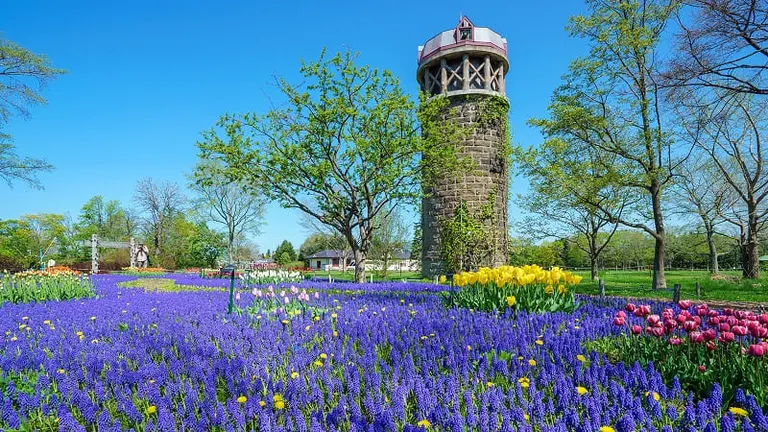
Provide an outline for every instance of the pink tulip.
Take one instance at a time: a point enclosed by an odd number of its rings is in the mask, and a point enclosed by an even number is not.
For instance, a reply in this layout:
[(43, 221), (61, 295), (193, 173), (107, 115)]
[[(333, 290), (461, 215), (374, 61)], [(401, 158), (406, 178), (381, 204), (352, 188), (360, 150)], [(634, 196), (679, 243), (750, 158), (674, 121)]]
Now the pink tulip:
[(700, 365), (699, 367), (698, 365), (698, 370), (703, 373), (703, 371), (704, 373), (707, 369), (705, 365)]
[(670, 345), (676, 346), (681, 344), (682, 343), (682, 339), (678, 337), (674, 336), (676, 337), (670, 337), (668, 341)]
[(717, 338), (717, 332), (715, 329), (711, 328), (706, 330), (702, 333), (702, 334), (705, 340), (710, 341), (711, 341)]
[(768, 337), (768, 329), (767, 329), (763, 327), (756, 327), (752, 329), (751, 328), (750, 333), (751, 335), (756, 338), (764, 338)]
[(655, 327), (651, 329), (651, 334), (656, 337), (661, 337), (664, 333), (664, 329), (659, 327)]
[(766, 353), (766, 349), (764, 345), (761, 345), (753, 344), (749, 346), (748, 353), (751, 356), (757, 357), (761, 357), (765, 355)]
[(633, 315), (637, 317), (642, 317), (643, 315), (642, 311), (639, 308), (634, 310)]
[(637, 335), (641, 334), (642, 332), (642, 327), (639, 325), (633, 325), (631, 328), (631, 330), (632, 334)]
[(291, 293), (296, 294), (299, 292), (297, 287), (293, 286), (292, 285), (290, 289)]
[(739, 320), (736, 318), (732, 316), (728, 316), (728, 317), (726, 320), (727, 324), (728, 324), (732, 327), (737, 325), (739, 324)]
[(719, 315), (719, 313), (718, 312), (714, 310), (710, 310), (708, 314), (709, 317), (715, 317)]
[(283, 290), (280, 292), (280, 296), (283, 297), (287, 296), (286, 295), (286, 291), (284, 290)]
[(731, 329), (734, 334), (741, 337), (745, 336), (748, 334), (748, 330), (746, 327), (742, 326), (733, 326)]
[(697, 329), (699, 325), (694, 321), (688, 321), (684, 322), (683, 327), (684, 328), (686, 332), (691, 332)]
[(659, 315), (649, 315), (647, 319), (648, 324), (652, 326), (656, 326), (660, 321), (660, 319)]
[(237, 292), (235, 296), (235, 300), (239, 301), (241, 296), (240, 293), (241, 292)]
[(617, 317), (626, 318), (627, 316), (625, 312), (620, 310), (620, 311), (617, 312), (615, 316)]
[(319, 298), (319, 292), (315, 292), (314, 294), (314, 298), (317, 299)]
[(666, 319), (664, 322), (664, 327), (671, 330), (677, 327), (677, 323), (675, 320), (671, 319)]
[(738, 319), (744, 319), (747, 317), (747, 313), (746, 312), (741, 310), (738, 310), (733, 312), (733, 316), (737, 318)]
[(762, 314), (758, 316), (757, 320), (763, 324), (768, 324), (768, 314)]
[(716, 348), (716, 343), (713, 341), (709, 341), (706, 343), (706, 347), (708, 351), (714, 351)]
[(720, 324), (720, 318), (718, 317), (713, 317), (708, 320), (710, 325), (716, 326)]
[(629, 303), (625, 306), (625, 310), (630, 313), (635, 311), (636, 307), (633, 303)]
[(704, 337), (702, 333), (697, 331), (694, 331), (689, 334), (689, 340), (693, 343), (694, 343), (698, 344), (703, 342), (704, 341)]
[(643, 316), (647, 316), (651, 314), (651, 307), (648, 305), (642, 305), (640, 306), (639, 307), (639, 311), (640, 310)]
[(291, 303), (290, 302), (289, 298), (287, 297), (282, 298), (284, 299), (284, 303), (287, 304)]
[(662, 317), (665, 319), (672, 318), (676, 315), (674, 315), (674, 311), (670, 308), (665, 308), (663, 312), (662, 313)]
[(624, 318), (618, 316), (614, 318), (613, 322), (615, 326), (624, 326), (626, 323)]
[(676, 321), (680, 324), (682, 324), (687, 321), (687, 317), (684, 315), (683, 314), (679, 314), (676, 318)]
[(722, 332), (719, 338), (720, 342), (725, 343), (729, 343), (734, 341), (736, 336), (732, 333), (727, 331), (723, 331), (725, 332)]
[(730, 331), (730, 325), (729, 325), (726, 323), (720, 323), (718, 327), (719, 331), (723, 332), (727, 332)]
[(725, 308), (724, 307), (723, 312), (726, 316), (730, 316), (733, 315), (734, 311), (732, 308)]
[(689, 300), (681, 300), (678, 302), (678, 306), (682, 309), (688, 309), (692, 306), (692, 302)]

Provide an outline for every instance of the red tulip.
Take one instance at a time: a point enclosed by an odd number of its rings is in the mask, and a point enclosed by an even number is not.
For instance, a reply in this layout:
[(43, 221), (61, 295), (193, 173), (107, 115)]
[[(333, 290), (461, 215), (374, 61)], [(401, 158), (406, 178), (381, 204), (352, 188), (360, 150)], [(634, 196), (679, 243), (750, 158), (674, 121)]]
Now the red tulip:
[(723, 311), (724, 314), (728, 316), (729, 316), (733, 315), (734, 311), (732, 308), (724, 308)]
[(682, 343), (682, 339), (679, 339), (681, 338), (674, 336), (676, 337), (670, 337), (668, 341), (670, 345), (676, 346), (681, 344)]
[(635, 311), (636, 307), (633, 303), (629, 303), (625, 306), (625, 310), (630, 313)]
[(718, 329), (722, 332), (726, 332), (730, 331), (730, 325), (726, 323), (721, 323), (720, 325), (719, 323)]
[(709, 317), (715, 317), (719, 315), (719, 313), (718, 312), (714, 310), (710, 310), (708, 314)]
[(727, 324), (731, 325), (729, 326), (734, 326), (739, 324), (739, 323), (738, 319), (732, 316), (728, 316), (728, 317), (726, 320)]
[(768, 337), (768, 329), (767, 329), (763, 327), (755, 327), (751, 329), (750, 328), (750, 333), (753, 337), (758, 338), (763, 338)]
[(717, 333), (715, 329), (711, 328), (703, 332), (702, 334), (705, 340), (710, 341), (711, 341), (717, 338)]
[(657, 338), (662, 336), (664, 333), (664, 329), (660, 327), (656, 327), (652, 328), (650, 333)]
[(745, 319), (747, 315), (745, 311), (739, 310), (733, 312), (733, 316), (739, 319)]
[(685, 310), (689, 309), (692, 305), (692, 302), (689, 300), (681, 300), (678, 302), (678, 306), (682, 309), (686, 309)]
[(699, 316), (706, 316), (708, 315), (708, 311), (706, 303), (702, 305), (696, 307), (696, 314)]
[(642, 310), (638, 308), (634, 310), (633, 315), (637, 317), (642, 317), (643, 315), (643, 314)]
[(697, 331), (694, 331), (689, 334), (689, 340), (693, 343), (694, 343), (698, 344), (703, 342), (704, 341), (704, 337), (702, 333)]
[(725, 332), (722, 332), (719, 338), (720, 342), (725, 343), (729, 343), (735, 340), (735, 335), (732, 333), (727, 331), (723, 331)]
[(768, 314), (762, 314), (757, 317), (758, 321), (764, 324), (768, 324)]
[(707, 369), (705, 365), (700, 365), (699, 367), (698, 365), (698, 370), (703, 373), (703, 371), (704, 373)]
[(716, 343), (713, 341), (709, 341), (706, 343), (706, 347), (708, 351), (714, 351), (716, 348)]
[(633, 325), (631, 328), (631, 330), (632, 334), (637, 335), (641, 334), (642, 332), (642, 327), (639, 325)]
[(671, 319), (666, 319), (664, 322), (664, 324), (665, 328), (669, 329), (673, 329), (677, 327), (677, 323), (675, 320)]
[(751, 356), (757, 357), (761, 357), (765, 355), (766, 353), (766, 349), (764, 345), (761, 345), (753, 344), (749, 346), (748, 353)]
[(616, 314), (617, 317), (626, 318), (627, 316), (625, 312), (620, 310)]
[(681, 324), (682, 324), (687, 321), (687, 317), (684, 315), (683, 314), (679, 314), (676, 318), (676, 321)]
[(614, 318), (613, 322), (615, 326), (624, 326), (626, 323), (624, 318), (618, 316)]
[(711, 318), (708, 321), (710, 325), (716, 326), (720, 324), (720, 318), (716, 316)]
[(748, 330), (746, 327), (740, 326), (733, 326), (731, 329), (734, 334), (741, 337), (745, 336), (748, 334)]

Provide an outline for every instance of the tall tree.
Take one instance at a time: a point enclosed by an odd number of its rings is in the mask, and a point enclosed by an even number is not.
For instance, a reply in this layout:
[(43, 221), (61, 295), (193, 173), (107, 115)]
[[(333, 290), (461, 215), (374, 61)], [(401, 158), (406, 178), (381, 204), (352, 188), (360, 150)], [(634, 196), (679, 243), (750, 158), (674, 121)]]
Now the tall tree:
[(283, 259), (283, 255), (284, 253), (289, 260), (286, 262), (278, 262), (281, 264), (287, 264), (288, 262), (292, 262), (296, 260), (296, 253), (292, 243), (285, 239), (275, 250), (274, 255), (276, 257), (276, 261)]
[[(365, 276), (365, 264), (374, 234), (374, 219), (381, 212), (405, 201), (414, 202), (421, 197), (423, 184), (433, 178), (436, 172), (448, 172), (457, 165), (454, 148), (440, 143), (452, 142), (457, 128), (438, 120), (447, 105), (447, 98), (437, 98), (422, 107), (418, 114), (414, 103), (401, 88), (398, 80), (391, 72), (357, 65), (355, 53), (347, 52), (328, 59), (323, 52), (318, 61), (303, 64), (300, 71), (306, 82), (305, 86), (294, 86), (282, 79), (277, 79), (277, 86), (288, 102), (282, 107), (273, 109), (264, 115), (225, 116), (218, 123), (219, 128), (206, 132), (200, 145), (201, 157), (222, 160), (230, 177), (262, 189), (267, 197), (287, 208), (296, 208), (336, 231), (346, 239), (356, 261), (355, 280), (362, 282)], [(422, 163), (425, 158), (433, 163)]]
[(223, 175), (220, 164), (212, 163), (208, 161), (200, 161), (196, 167), (191, 188), (197, 195), (196, 206), (208, 221), (224, 226), (227, 242), (228, 262), (234, 262), (236, 245), (236, 239), (247, 234), (256, 235), (263, 220), (265, 204), (264, 200), (255, 188), (248, 188), (242, 182), (230, 180)]
[(572, 17), (570, 27), (571, 34), (587, 39), (590, 46), (590, 57), (573, 61), (564, 84), (556, 91), (549, 109), (550, 119), (532, 121), (541, 128), (547, 140), (563, 140), (576, 152), (593, 151), (605, 172), (605, 178), (624, 196), (641, 198), (632, 212), (625, 208), (620, 214), (604, 206), (594, 197), (578, 196), (604, 214), (606, 219), (647, 232), (655, 241), (653, 288), (666, 288), (664, 272), (664, 228), (663, 196), (682, 157), (666, 134), (661, 114), (663, 110), (658, 79), (657, 62), (659, 41), (671, 14), (675, 9), (677, 1), (587, 0), (589, 15)]
[(719, 273), (719, 268), (716, 237), (716, 227), (726, 221), (723, 216), (726, 195), (728, 186), (722, 179), (715, 164), (704, 155), (704, 157), (693, 157), (679, 167), (676, 180), (671, 190), (671, 196), (675, 198), (676, 212), (683, 215), (693, 215), (700, 220), (703, 229), (706, 236), (708, 251), (709, 268), (712, 273)]
[(669, 68), (664, 75), (666, 84), (678, 88), (687, 88), (696, 91), (726, 90), (730, 92), (768, 95), (768, 19), (768, 5), (762, 0), (689, 0), (685, 2), (689, 7), (682, 10), (678, 19), (680, 26), (676, 39), (675, 50)]
[(529, 215), (522, 220), (521, 231), (534, 240), (557, 238), (565, 244), (564, 259), (567, 259), (567, 248), (573, 245), (588, 255), (592, 281), (598, 278), (598, 258), (610, 241), (619, 224), (608, 215), (620, 215), (631, 200), (620, 194), (606, 181), (605, 156), (599, 157), (594, 149), (588, 148), (576, 154), (565, 140), (547, 140), (539, 149), (530, 149), (524, 152), (517, 150), (516, 162), (530, 183), (530, 192), (517, 196), (517, 202)]
[(48, 59), (44, 56), (35, 54), (11, 41), (0, 37), (0, 178), (4, 180), (10, 185), (16, 180), (20, 180), (35, 188), (42, 187), (36, 175), (41, 172), (50, 171), (53, 167), (42, 159), (23, 157), (17, 154), (10, 135), (2, 133), (3, 128), (14, 114), (27, 119), (30, 115), (30, 106), (42, 105), (47, 102), (40, 92), (45, 85), (57, 76), (63, 74), (64, 70), (52, 67)]
[(740, 227), (743, 249), (743, 277), (751, 279), (759, 278), (759, 233), (768, 219), (768, 171), (765, 166), (768, 161), (765, 132), (768, 127), (768, 100), (750, 95), (719, 91), (719, 96), (713, 98), (694, 92), (687, 93), (688, 99), (678, 99), (684, 103), (679, 105), (681, 123), (687, 132), (686, 138), (709, 156), (721, 178), (731, 187), (735, 200), (722, 215), (730, 222)]
[(182, 211), (185, 199), (177, 184), (168, 182), (158, 183), (150, 178), (144, 178), (137, 183), (134, 200), (138, 207), (144, 212), (143, 223), (146, 234), (150, 239), (154, 248), (153, 253), (159, 257), (163, 245), (170, 231), (175, 216)]

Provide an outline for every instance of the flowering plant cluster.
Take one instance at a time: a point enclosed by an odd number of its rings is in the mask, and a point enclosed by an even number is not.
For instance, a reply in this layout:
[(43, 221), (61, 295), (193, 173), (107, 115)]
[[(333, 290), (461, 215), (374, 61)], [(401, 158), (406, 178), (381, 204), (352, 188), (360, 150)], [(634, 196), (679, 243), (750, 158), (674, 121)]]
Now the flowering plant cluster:
[[(537, 431), (637, 432), (642, 431), (768, 431), (768, 418), (753, 396), (739, 391), (725, 410), (719, 385), (706, 398), (695, 398), (675, 383), (665, 384), (654, 366), (619, 366), (581, 348), (586, 341), (619, 333), (608, 319), (621, 304), (617, 301), (584, 302), (576, 314), (554, 313), (501, 315), (441, 307), (439, 297), (417, 286), (386, 292), (373, 291), (379, 284), (347, 284), (357, 294), (333, 294), (326, 288), (318, 298), (308, 292), (310, 303), (330, 310), (322, 316), (298, 315), (287, 321), (224, 313), (228, 291), (157, 293), (117, 287), (131, 277), (120, 275), (94, 275), (99, 297), (92, 299), (34, 304), (3, 304), (0, 316), (0, 430), (122, 431), (305, 431), (309, 432), (390, 431)], [(178, 284), (225, 286), (227, 281), (173, 274)], [(256, 298), (251, 290), (241, 293), (240, 303), (249, 304)]]
[(239, 276), (243, 284), (247, 287), (251, 285), (261, 285), (283, 283), (298, 283), (303, 279), (301, 273), (297, 271), (292, 271), (281, 269), (273, 269), (271, 270), (267, 270), (249, 271)]
[(90, 279), (80, 273), (64, 267), (56, 267), (42, 271), (28, 271), (14, 274), (4, 273), (0, 277), (0, 304), (5, 302), (16, 303), (21, 303), (52, 300), (65, 300), (90, 297), (95, 296), (95, 289)]
[(449, 307), (458, 307), (486, 311), (501, 311), (506, 309), (539, 312), (573, 311), (576, 307), (575, 297), (568, 291), (568, 285), (578, 284), (582, 277), (555, 267), (547, 271), (534, 264), (522, 267), (506, 266), (495, 268), (481, 268), (476, 272), (465, 272), (454, 275), (452, 283), (461, 289), (444, 293), (444, 303)]
[(669, 383), (677, 378), (684, 389), (691, 390), (699, 397), (705, 397), (711, 390), (716, 381), (720, 381), (725, 402), (731, 400), (739, 387), (752, 394), (762, 406), (768, 404), (768, 359), (765, 354), (768, 350), (768, 315), (726, 308), (721, 311), (711, 309), (705, 304), (694, 305), (691, 301), (684, 300), (679, 302), (676, 308), (666, 307), (657, 315), (650, 305), (637, 305), (629, 303), (613, 317), (613, 324), (623, 329), (623, 335), (595, 345), (614, 359), (629, 363), (639, 362), (645, 364), (652, 362)]
[[(289, 319), (299, 315), (305, 316), (308, 312), (311, 316), (317, 316), (326, 310), (310, 304), (310, 294), (303, 288), (300, 292), (297, 287), (292, 286), (288, 289), (281, 289), (277, 292), (271, 284), (265, 289), (253, 288), (252, 293), (254, 298), (252, 303), (244, 310), (252, 315), (259, 316), (266, 315), (267, 317), (278, 316), (284, 316)], [(320, 297), (317, 291), (312, 296), (315, 300)], [(241, 295), (238, 293), (238, 301)]]

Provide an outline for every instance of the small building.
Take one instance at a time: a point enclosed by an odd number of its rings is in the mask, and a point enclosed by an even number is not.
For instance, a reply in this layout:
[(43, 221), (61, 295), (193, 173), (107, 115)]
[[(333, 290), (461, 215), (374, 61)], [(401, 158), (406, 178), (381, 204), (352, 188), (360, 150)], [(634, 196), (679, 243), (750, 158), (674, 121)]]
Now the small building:
[(353, 262), (351, 252), (339, 250), (321, 250), (307, 257), (308, 265), (310, 268), (318, 270), (345, 270)]

